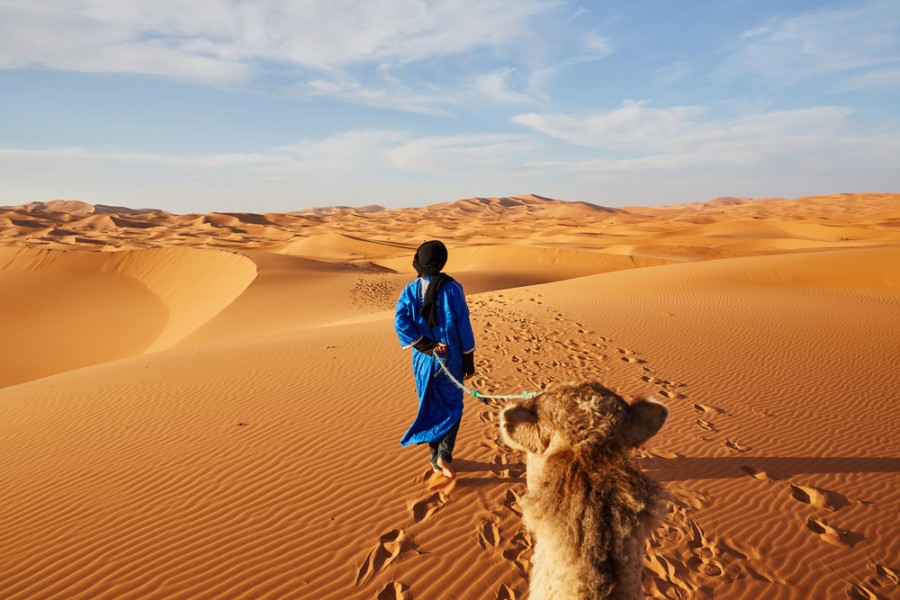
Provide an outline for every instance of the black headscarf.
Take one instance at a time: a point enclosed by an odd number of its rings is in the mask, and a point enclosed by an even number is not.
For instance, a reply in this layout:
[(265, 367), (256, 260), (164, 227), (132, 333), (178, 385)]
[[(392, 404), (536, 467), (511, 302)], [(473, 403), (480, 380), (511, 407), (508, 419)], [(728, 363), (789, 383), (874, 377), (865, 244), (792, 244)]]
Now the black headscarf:
[(436, 301), (437, 295), (443, 285), (449, 281), (455, 281), (448, 275), (441, 272), (448, 259), (448, 253), (444, 244), (436, 239), (422, 244), (417, 250), (412, 263), (419, 277), (430, 277), (431, 279), (427, 288), (421, 313), (429, 327), (435, 327), (437, 323), (437, 312)]

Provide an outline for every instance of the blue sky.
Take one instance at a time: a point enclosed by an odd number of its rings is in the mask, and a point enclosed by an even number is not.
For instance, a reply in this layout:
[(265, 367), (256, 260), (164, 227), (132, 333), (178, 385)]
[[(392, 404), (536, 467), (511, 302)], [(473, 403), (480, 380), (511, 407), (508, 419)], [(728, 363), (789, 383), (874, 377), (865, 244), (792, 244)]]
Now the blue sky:
[(312, 206), (381, 204), (389, 207), (416, 206), (470, 197), (532, 193), (611, 206), (674, 204), (723, 196), (782, 197), (860, 191), (900, 191), (900, 4), (897, 0), (792, 2), (758, 0), (586, 2), (543, 0), (191, 0), (0, 0), (0, 205), (60, 198), (179, 212), (296, 210)]

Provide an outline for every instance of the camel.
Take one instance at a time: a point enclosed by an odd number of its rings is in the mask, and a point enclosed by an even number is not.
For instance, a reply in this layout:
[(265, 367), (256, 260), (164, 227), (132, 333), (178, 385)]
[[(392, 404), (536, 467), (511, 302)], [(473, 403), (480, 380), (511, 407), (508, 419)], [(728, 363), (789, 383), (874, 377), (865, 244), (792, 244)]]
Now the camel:
[(502, 437), (507, 445), (526, 454), (527, 493), (522, 498), (523, 522), (535, 540), (529, 588), (531, 600), (607, 599), (631, 600), (643, 598), (641, 587), (642, 560), (647, 538), (661, 511), (662, 490), (638, 469), (632, 458), (632, 450), (656, 434), (668, 416), (668, 407), (652, 399), (639, 399), (629, 404), (617, 394), (596, 382), (573, 382), (553, 385), (535, 397), (510, 403), (501, 411), (500, 426)]

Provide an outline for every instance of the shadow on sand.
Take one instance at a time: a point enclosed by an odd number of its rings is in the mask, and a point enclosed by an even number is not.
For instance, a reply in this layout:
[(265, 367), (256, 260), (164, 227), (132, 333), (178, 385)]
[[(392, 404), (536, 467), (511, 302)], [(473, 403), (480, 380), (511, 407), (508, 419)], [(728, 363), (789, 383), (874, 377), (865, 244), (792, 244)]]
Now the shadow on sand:
[(660, 481), (675, 481), (689, 479), (716, 479), (744, 477), (751, 473), (765, 472), (771, 479), (782, 479), (799, 474), (854, 473), (900, 473), (900, 458), (894, 457), (762, 457), (740, 456), (738, 457), (679, 457), (670, 459), (666, 458), (648, 457), (639, 460), (639, 466), (654, 478)]

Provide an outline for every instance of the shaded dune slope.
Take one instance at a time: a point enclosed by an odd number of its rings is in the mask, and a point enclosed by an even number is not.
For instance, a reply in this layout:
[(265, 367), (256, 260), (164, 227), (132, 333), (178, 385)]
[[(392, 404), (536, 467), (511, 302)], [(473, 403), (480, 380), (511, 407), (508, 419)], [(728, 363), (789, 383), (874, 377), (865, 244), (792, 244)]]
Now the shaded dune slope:
[(164, 350), (185, 337), (228, 305), (243, 292), (256, 276), (256, 268), (250, 260), (232, 253), (183, 249), (158, 249), (115, 253), (63, 253), (50, 250), (12, 249), (0, 248), (0, 313), (5, 340), (0, 361), (0, 385), (7, 385), (59, 372), (140, 353)]

